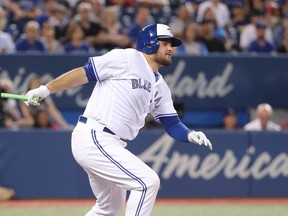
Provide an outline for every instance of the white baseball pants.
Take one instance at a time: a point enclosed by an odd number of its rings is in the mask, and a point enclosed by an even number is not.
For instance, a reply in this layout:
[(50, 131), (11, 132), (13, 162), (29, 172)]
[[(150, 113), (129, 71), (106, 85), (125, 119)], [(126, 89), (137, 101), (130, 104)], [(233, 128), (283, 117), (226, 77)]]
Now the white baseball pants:
[(75, 159), (78, 163), (86, 172), (88, 176), (91, 188), (96, 198), (96, 203), (85, 216), (98, 216), (102, 215), (109, 216), (115, 216), (120, 214), (125, 207), (126, 195), (127, 190), (131, 191), (126, 205), (125, 216), (150, 216), (160, 185), (160, 181), (158, 176), (153, 170), (137, 157), (125, 148), (126, 142), (122, 141), (119, 137), (103, 131), (104, 126), (93, 120), (89, 119), (86, 123), (78, 122), (72, 134), (72, 152)]

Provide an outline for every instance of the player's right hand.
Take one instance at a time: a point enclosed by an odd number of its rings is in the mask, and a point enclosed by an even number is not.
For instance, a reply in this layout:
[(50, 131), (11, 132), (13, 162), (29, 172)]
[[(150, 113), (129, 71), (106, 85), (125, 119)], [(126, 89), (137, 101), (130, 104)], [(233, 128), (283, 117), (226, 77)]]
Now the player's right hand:
[(202, 145), (202, 144), (206, 146), (211, 150), (212, 150), (212, 145), (210, 141), (203, 132), (199, 131), (199, 132), (194, 131), (190, 131), (187, 136), (188, 136), (189, 143), (190, 142), (196, 144)]
[[(45, 85), (41, 85), (41, 86), (35, 89), (33, 89), (27, 92), (26, 96), (28, 96), (27, 102), (26, 100), (25, 103), (28, 107), (30, 105), (34, 106), (38, 106), (40, 105), (40, 101), (44, 99), (45, 98), (50, 95), (50, 91)], [(38, 100), (36, 99), (39, 98)]]

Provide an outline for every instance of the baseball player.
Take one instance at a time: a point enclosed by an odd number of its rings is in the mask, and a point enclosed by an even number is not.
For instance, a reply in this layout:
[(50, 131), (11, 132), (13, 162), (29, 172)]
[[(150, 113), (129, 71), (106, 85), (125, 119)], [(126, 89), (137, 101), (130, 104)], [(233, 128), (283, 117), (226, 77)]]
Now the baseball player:
[(145, 118), (148, 113), (152, 114), (156, 120), (159, 120), (169, 135), (177, 140), (206, 146), (212, 150), (212, 145), (202, 131), (197, 132), (190, 130), (181, 122), (173, 106), (170, 90), (158, 70), (161, 66), (169, 66), (172, 62), (172, 48), (180, 45), (182, 41), (173, 36), (169, 26), (162, 24), (151, 24), (140, 30), (137, 40), (137, 50), (131, 48), (125, 49), (115, 49), (101, 56), (91, 57), (86, 65), (67, 72), (47, 84), (27, 92), (28, 99), (27, 104), (34, 105), (40, 104), (32, 98), (37, 96), (42, 99), (53, 93), (90, 82), (95, 82), (95, 86), (83, 114), (79, 118), (78, 122), (72, 133), (72, 152), (75, 159), (86, 172), (88, 176), (92, 190), (97, 200), (95, 205), (85, 216), (107, 215), (111, 216), (118, 215), (125, 209), (126, 191), (130, 190), (130, 194), (126, 204), (125, 216), (146, 216), (150, 215), (156, 198), (160, 183), (158, 175), (140, 159), (125, 148), (128, 140), (132, 140), (137, 136), (139, 129), (143, 127)]

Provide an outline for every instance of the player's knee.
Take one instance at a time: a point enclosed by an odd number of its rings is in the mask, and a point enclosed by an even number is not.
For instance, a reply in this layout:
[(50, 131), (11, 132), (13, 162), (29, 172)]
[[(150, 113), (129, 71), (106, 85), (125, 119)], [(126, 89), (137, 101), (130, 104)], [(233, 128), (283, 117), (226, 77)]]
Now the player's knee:
[(153, 173), (152, 171), (149, 175), (149, 178), (147, 182), (146, 183), (147, 189), (151, 189), (150, 190), (152, 189), (154, 191), (158, 191), (160, 186), (160, 180), (158, 175), (153, 171)]

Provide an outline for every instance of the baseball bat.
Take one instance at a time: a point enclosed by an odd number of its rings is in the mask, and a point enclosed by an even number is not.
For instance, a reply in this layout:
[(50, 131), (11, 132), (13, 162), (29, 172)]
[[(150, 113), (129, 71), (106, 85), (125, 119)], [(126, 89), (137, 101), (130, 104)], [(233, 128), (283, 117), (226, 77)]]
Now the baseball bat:
[[(13, 94), (7, 93), (1, 93), (0, 97), (3, 98), (7, 98), (14, 99), (23, 100), (27, 101), (28, 100), (28, 96), (24, 95)], [(34, 101), (39, 102), (39, 97), (34, 97), (33, 100), (36, 100)]]

